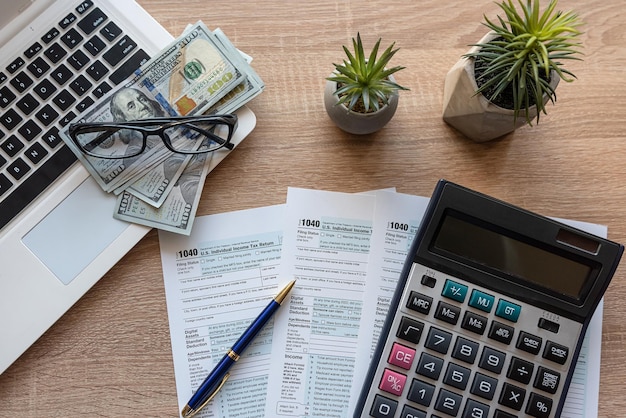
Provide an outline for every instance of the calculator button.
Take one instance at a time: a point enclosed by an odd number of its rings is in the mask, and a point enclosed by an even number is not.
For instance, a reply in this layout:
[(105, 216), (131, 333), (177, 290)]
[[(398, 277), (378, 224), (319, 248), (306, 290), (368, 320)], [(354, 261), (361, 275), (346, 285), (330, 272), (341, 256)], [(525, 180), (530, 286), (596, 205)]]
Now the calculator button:
[(560, 324), (554, 322), (546, 319), (544, 318), (540, 318), (538, 322), (538, 327), (554, 333), (558, 333), (560, 326)]
[(542, 343), (542, 338), (526, 332), (521, 331), (518, 337), (516, 347), (522, 350), (532, 354), (538, 354), (540, 350)]
[(418, 344), (422, 333), (424, 328), (424, 323), (420, 322), (408, 317), (402, 317), (400, 325), (396, 334), (396, 336), (405, 340), (413, 343)]
[(434, 317), (450, 324), (455, 325), (458, 321), (461, 312), (460, 308), (447, 303), (442, 301), (441, 300), (438, 304)]
[(449, 363), (442, 383), (452, 386), (461, 390), (463, 390), (466, 388), (469, 381), (471, 370), (454, 363)]
[(528, 384), (530, 381), (534, 368), (534, 364), (516, 357), (513, 357), (506, 376), (521, 383)]
[(417, 292), (411, 290), (407, 303), (406, 307), (414, 311), (424, 314), (428, 314), (432, 305), (433, 298)]
[(504, 383), (500, 396), (499, 401), (500, 404), (519, 411), (521, 409), (524, 402), (526, 392), (524, 389), (508, 383)]
[(458, 337), (456, 342), (452, 353), (452, 357), (456, 358), (470, 364), (474, 363), (479, 348), (479, 344), (473, 341), (460, 337)]
[(512, 322), (517, 322), (521, 311), (521, 306), (505, 300), (499, 299), (495, 314), (499, 317), (506, 319)]
[(388, 361), (391, 364), (407, 370), (411, 369), (413, 362), (415, 356), (416, 350), (397, 343), (394, 343), (392, 347), (390, 355)]
[(449, 391), (445, 389), (441, 389), (434, 407), (438, 411), (443, 412), (454, 417), (458, 414), (461, 404), (463, 397), (453, 392)]
[(568, 353), (569, 352), (568, 347), (560, 345), (551, 341), (547, 341), (546, 346), (543, 353), (543, 357), (547, 359), (562, 365), (567, 361)]
[(436, 284), (436, 279), (432, 277), (427, 275), (423, 275), (421, 280), (421, 284), (430, 288), (434, 288)]
[(492, 418), (517, 418), (517, 416), (513, 415), (503, 411), (497, 409), (494, 414), (494, 417)]
[(377, 394), (374, 399), (371, 411), (370, 412), (370, 416), (376, 418), (392, 418), (394, 415), (398, 405), (397, 401), (393, 400)]
[(496, 374), (500, 373), (503, 367), (506, 358), (506, 354), (504, 353), (489, 347), (484, 347), (479, 363), (479, 367), (483, 369), (487, 370)]
[(505, 324), (501, 323), (497, 321), (493, 321), (488, 335), (490, 338), (502, 343), (506, 344), (510, 344), (512, 340), (514, 332), (514, 328)]
[(389, 369), (385, 369), (379, 386), (380, 390), (399, 396), (401, 395), (405, 385), (407, 377), (404, 375), (396, 372)]
[(443, 354), (446, 354), (449, 348), (452, 338), (452, 334), (434, 327), (431, 327), (428, 334), (425, 344), (425, 347), (433, 350)]
[(474, 308), (479, 309), (486, 312), (490, 312), (492, 310), (495, 300), (494, 296), (488, 294), (477, 290), (473, 290), (469, 301), (469, 305)]
[(423, 376), (428, 377), (434, 380), (438, 380), (442, 370), (444, 362), (441, 358), (431, 355), (427, 353), (423, 352), (420, 357), (416, 371), (419, 374)]
[(432, 400), (436, 387), (423, 381), (417, 379), (413, 379), (412, 383), (407, 395), (407, 399), (411, 401), (427, 407), (429, 406)]
[(470, 390), (470, 393), (488, 400), (492, 400), (495, 394), (498, 382), (497, 379), (485, 375), (480, 373), (476, 373), (475, 377)]
[(419, 410), (407, 405), (405, 405), (401, 413), (400, 418), (426, 418), (427, 416), (426, 412)]
[(540, 366), (537, 373), (534, 383), (534, 387), (552, 394), (556, 394), (560, 380), (560, 373)]
[(487, 326), (487, 318), (483, 316), (474, 313), (470, 311), (466, 311), (464, 318), (462, 322), (461, 327), (465, 329), (473, 332), (482, 336)]
[(448, 279), (444, 284), (444, 288), (441, 294), (446, 297), (462, 303), (464, 301), (468, 291), (468, 287)]
[(528, 404), (526, 408), (526, 413), (531, 416), (539, 418), (549, 418), (552, 407), (552, 399), (545, 397), (535, 393), (531, 393)]
[(471, 399), (468, 399), (463, 413), (461, 418), (487, 418), (489, 410), (489, 406)]

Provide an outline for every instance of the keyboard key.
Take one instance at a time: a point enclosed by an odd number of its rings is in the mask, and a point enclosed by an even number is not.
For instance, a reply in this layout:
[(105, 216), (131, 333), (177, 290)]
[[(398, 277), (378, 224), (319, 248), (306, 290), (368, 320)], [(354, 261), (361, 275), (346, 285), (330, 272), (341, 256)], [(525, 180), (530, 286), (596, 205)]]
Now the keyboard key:
[(51, 81), (47, 77), (34, 87), (33, 91), (43, 100), (47, 100), (53, 93), (57, 91), (57, 89)]
[(498, 409), (494, 412), (494, 417), (492, 418), (518, 418), (517, 416), (513, 415)]
[(13, 74), (19, 70), (25, 63), (25, 61), (20, 57), (18, 57), (6, 67), (7, 71), (11, 74)]
[(46, 44), (48, 44), (54, 40), (60, 33), (58, 29), (57, 28), (53, 28), (45, 34), (41, 39)]
[(415, 344), (419, 343), (424, 327), (424, 323), (421, 322), (408, 317), (403, 316), (400, 325), (396, 334), (396, 336), (405, 340), (411, 342)]
[(514, 332), (514, 328), (508, 325), (501, 323), (497, 321), (492, 321), (491, 327), (488, 336), (492, 339), (505, 344), (510, 344), (512, 340)]
[(53, 154), (35, 171), (11, 192), (11, 198), (0, 202), (0, 229), (8, 223), (25, 207), (44, 190), (55, 179), (76, 161), (76, 157), (73, 153), (67, 146), (63, 146), (57, 152)]
[(124, 36), (114, 45), (107, 51), (102, 56), (104, 60), (112, 66), (114, 66), (118, 64), (136, 49), (137, 45), (130, 37)]
[(498, 380), (494, 378), (480, 373), (476, 373), (471, 387), (470, 392), (475, 395), (488, 400), (492, 400), (495, 394), (496, 388), (497, 388)]
[(374, 399), (370, 413), (370, 416), (376, 418), (386, 418), (393, 417), (398, 406), (398, 402), (378, 394), (377, 394)]
[(138, 51), (109, 76), (109, 80), (115, 85), (119, 84), (129, 76), (142, 65), (150, 59), (149, 55), (140, 48)]
[(7, 161), (1, 154), (0, 156), (0, 168), (4, 166), (7, 162)]
[(8, 77), (4, 72), (0, 72), (0, 83), (4, 83), (8, 78)]
[(454, 300), (458, 302), (463, 303), (467, 294), (468, 290), (467, 286), (453, 281), (448, 279), (445, 283), (442, 293), (443, 296)]
[(458, 336), (455, 345), (452, 352), (452, 357), (470, 364), (473, 364), (476, 358), (478, 351), (479, 347), (478, 343)]
[(89, 35), (100, 26), (104, 22), (108, 19), (107, 15), (98, 8), (96, 8), (87, 14), (84, 18), (79, 21), (78, 26), (85, 34)]
[(430, 328), (425, 344), (425, 347), (433, 350), (438, 352), (442, 354), (446, 354), (451, 344), (452, 334), (434, 327)]
[(440, 375), (443, 368), (444, 360), (436, 356), (423, 352), (422, 351), (418, 364), (416, 372), (421, 375), (430, 378), (434, 380), (438, 380)]
[(84, 46), (88, 53), (89, 53), (93, 56), (96, 56), (106, 48), (106, 44), (96, 35), (93, 36), (93, 37), (84, 44)]
[(0, 173), (0, 196), (1, 196), (7, 192), (8, 190), (12, 185), (13, 184), (9, 178), (4, 175), (5, 174)]
[(25, 56), (30, 59), (32, 58), (43, 49), (42, 45), (38, 42), (36, 42), (28, 48), (24, 53)]
[(567, 361), (568, 354), (569, 350), (568, 347), (555, 343), (551, 341), (547, 341), (543, 354), (543, 357), (547, 359), (562, 365)]
[(496, 374), (500, 373), (503, 367), (506, 357), (505, 353), (494, 349), (490, 347), (485, 346), (479, 362), (479, 367), (485, 370), (487, 370)]
[(506, 319), (512, 322), (517, 322), (518, 319), (521, 312), (521, 306), (505, 300), (499, 299), (495, 314), (499, 317)]
[(517, 348), (529, 353), (534, 354), (538, 354), (541, 348), (542, 342), (542, 338), (526, 332), (525, 331), (521, 331), (518, 337), (516, 345)]
[(37, 164), (42, 161), (45, 156), (48, 155), (48, 152), (40, 143), (36, 142), (25, 152), (26, 157), (34, 164)]
[(65, 29), (71, 25), (71, 24), (77, 20), (77, 18), (73, 13), (69, 13), (66, 17), (59, 22), (59, 26), (63, 29)]
[(90, 62), (90, 58), (82, 51), (78, 50), (68, 58), (68, 63), (77, 71), (81, 69), (85, 66)]
[(398, 343), (394, 343), (387, 363), (397, 366), (406, 370), (410, 370), (414, 360), (416, 352), (416, 350)]
[(42, 57), (38, 57), (26, 67), (31, 74), (37, 78), (39, 78), (45, 74), (50, 68), (50, 66)]
[(427, 315), (429, 312), (432, 304), (433, 298), (423, 294), (415, 291), (411, 291), (406, 305), (407, 308), (420, 313)]
[(0, 89), (0, 107), (5, 108), (16, 99), (16, 95), (6, 86), (5, 86), (1, 88)]
[(53, 63), (58, 63), (67, 53), (65, 49), (62, 46), (55, 42), (49, 48), (44, 51), (44, 55)]
[(76, 107), (76, 110), (80, 113), (84, 112), (87, 109), (92, 105), (93, 105), (94, 101), (91, 97), (88, 96), (80, 102)]
[(7, 169), (7, 171), (15, 180), (19, 180), (30, 171), (30, 168), (22, 158), (17, 158), (11, 163)]
[(444, 377), (442, 382), (461, 390), (465, 390), (469, 381), (471, 370), (455, 363), (449, 363)]
[(524, 402), (526, 392), (525, 389), (519, 387), (505, 382), (502, 389), (499, 399), (499, 403), (505, 406), (518, 411), (521, 410), (522, 406)]
[(86, 71), (89, 76), (95, 81), (100, 81), (108, 72), (109, 71), (107, 67), (99, 61), (95, 61)]
[(435, 318), (454, 325), (457, 323), (461, 312), (460, 308), (442, 301), (439, 301), (435, 314), (434, 313)]
[(122, 35), (122, 30), (112, 21), (100, 30), (100, 34), (106, 39), (110, 42), (111, 42), (117, 38), (121, 33)]
[(76, 118), (76, 114), (73, 112), (69, 112), (69, 113), (63, 116), (59, 122), (59, 124), (63, 127), (70, 123), (70, 122)]
[(73, 76), (73, 72), (67, 68), (64, 64), (62, 64), (54, 70), (51, 75), (54, 80), (60, 85), (62, 86), (68, 82)]
[(99, 85), (93, 90), (93, 94), (96, 98), (100, 98), (103, 96), (113, 88), (106, 82), (104, 82)]
[(530, 381), (534, 368), (534, 364), (532, 363), (517, 357), (513, 357), (509, 366), (507, 377), (514, 380), (527, 385)]
[(493, 307), (495, 300), (494, 296), (488, 294), (477, 290), (473, 290), (470, 297), (468, 304), (472, 307), (479, 309), (485, 312), (490, 312)]
[(28, 115), (34, 111), (39, 105), (39, 103), (29, 92), (21, 99), (16, 103), (17, 107), (26, 115)]
[(531, 393), (528, 404), (526, 409), (526, 413), (532, 417), (543, 418), (549, 418), (553, 403), (552, 399), (540, 395), (535, 393)]
[(463, 399), (462, 396), (450, 391), (445, 389), (441, 389), (434, 407), (437, 411), (443, 412), (454, 417), (457, 416), (459, 410)]
[(472, 399), (468, 399), (461, 418), (466, 418), (487, 417), (489, 410), (489, 406), (479, 402)]
[(38, 135), (42, 132), (42, 130), (37, 123), (33, 120), (29, 119), (18, 129), (18, 133), (27, 141), (30, 142)]
[(82, 35), (74, 28), (72, 28), (65, 33), (62, 35), (61, 40), (69, 49), (72, 49), (79, 45), (82, 40), (84, 39)]
[(33, 84), (33, 80), (23, 71), (19, 72), (9, 83), (20, 93), (22, 93), (29, 87)]
[(20, 150), (24, 148), (24, 144), (14, 135), (12, 135), (0, 144), (0, 146), (9, 157), (14, 157)]
[[(416, 409), (408, 405), (405, 405), (401, 413), (400, 418), (427, 418), (426, 412)], [(388, 416), (392, 416), (394, 415), (390, 415)]]
[(59, 115), (52, 107), (50, 104), (46, 104), (40, 111), (36, 113), (36, 117), (44, 126), (48, 126), (56, 120)]
[(57, 128), (54, 127), (51, 129), (42, 136), (43, 141), (51, 148), (54, 149), (58, 144), (63, 143), (62, 139), (61, 139), (59, 131)]
[(79, 75), (75, 80), (71, 82), (69, 86), (71, 90), (79, 96), (81, 96), (87, 92), (92, 87), (92, 83), (88, 81), (84, 75)]
[(468, 330), (480, 335), (483, 335), (487, 325), (488, 321), (486, 317), (476, 314), (470, 311), (466, 311), (464, 318), (462, 322), (461, 327)]
[(414, 378), (410, 387), (407, 395), (407, 399), (414, 402), (424, 406), (428, 407), (432, 401), (433, 396), (435, 391), (435, 386), (423, 381)]
[(77, 13), (81, 14), (81, 15), (85, 13), (87, 10), (93, 6), (93, 2), (90, 0), (86, 0), (88, 1), (84, 1), (78, 6), (76, 8)]
[(406, 382), (407, 376), (389, 369), (385, 369), (379, 385), (379, 389), (386, 392), (397, 396), (401, 395), (404, 388)]
[(552, 394), (555, 394), (558, 388), (560, 380), (560, 373), (549, 369), (542, 366), (541, 365), (538, 369), (536, 377), (533, 385), (534, 387)]
[(14, 109), (8, 109), (0, 118), (0, 122), (4, 125), (6, 129), (10, 131), (14, 129), (23, 119), (17, 113)]

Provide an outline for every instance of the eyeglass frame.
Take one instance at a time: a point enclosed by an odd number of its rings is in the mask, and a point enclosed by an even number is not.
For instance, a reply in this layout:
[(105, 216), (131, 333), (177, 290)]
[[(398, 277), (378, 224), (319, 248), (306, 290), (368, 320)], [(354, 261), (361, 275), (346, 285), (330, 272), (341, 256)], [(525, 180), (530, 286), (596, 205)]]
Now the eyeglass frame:
[[(147, 144), (147, 138), (150, 134), (159, 136), (166, 147), (171, 151), (179, 154), (194, 155), (213, 152), (222, 148), (233, 149), (235, 144), (230, 142), (238, 124), (237, 114), (216, 114), (214, 115), (188, 116), (179, 116), (141, 119), (121, 122), (89, 122), (73, 123), (68, 126), (68, 135), (75, 145), (84, 153), (94, 158), (107, 159), (119, 159), (133, 157), (140, 155), (145, 151)], [(83, 133), (96, 132), (100, 130), (106, 130), (109, 128), (116, 131), (127, 129), (141, 133), (143, 142), (141, 148), (136, 154), (122, 157), (112, 157), (93, 154), (79, 143), (77, 135)], [(228, 134), (225, 140), (210, 132), (195, 128), (206, 136), (221, 145), (212, 149), (187, 151), (177, 150), (172, 146), (170, 138), (164, 134), (165, 130), (176, 126), (186, 124), (195, 121), (214, 121), (221, 125), (228, 126)], [(110, 135), (100, 141), (100, 143), (112, 136)], [(155, 127), (152, 125), (160, 125)], [(100, 138), (96, 137), (96, 141)]]

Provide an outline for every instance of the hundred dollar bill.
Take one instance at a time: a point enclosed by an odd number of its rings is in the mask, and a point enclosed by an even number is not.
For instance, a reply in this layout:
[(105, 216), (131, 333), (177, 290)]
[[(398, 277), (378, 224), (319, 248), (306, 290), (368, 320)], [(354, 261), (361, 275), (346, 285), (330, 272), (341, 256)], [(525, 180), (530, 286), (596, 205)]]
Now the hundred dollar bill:
[(156, 208), (126, 191), (122, 192), (118, 199), (115, 212), (113, 216), (118, 219), (186, 235), (190, 234), (205, 180), (211, 165), (211, 159), (214, 153), (195, 154), (166, 198), (160, 208)]
[(246, 75), (240, 67), (245, 63), (238, 54), (233, 54), (226, 50), (223, 45), (211, 31), (200, 21), (195, 24), (181, 35), (178, 39), (160, 53), (157, 58), (149, 61), (136, 71), (137, 82), (152, 91), (156, 97), (161, 97), (181, 115), (198, 114), (204, 112), (245, 79)]

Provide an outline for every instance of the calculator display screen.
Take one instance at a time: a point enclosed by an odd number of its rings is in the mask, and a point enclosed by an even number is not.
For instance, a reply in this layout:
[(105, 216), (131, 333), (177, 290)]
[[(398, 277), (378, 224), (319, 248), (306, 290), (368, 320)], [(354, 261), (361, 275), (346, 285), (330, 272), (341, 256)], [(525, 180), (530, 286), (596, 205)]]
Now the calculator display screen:
[(434, 239), (434, 248), (451, 254), (462, 259), (499, 271), (560, 294), (579, 300), (592, 271), (590, 266), (511, 237), (500, 232), (494, 225), (462, 219), (454, 213), (447, 212), (443, 218), (438, 231)]

